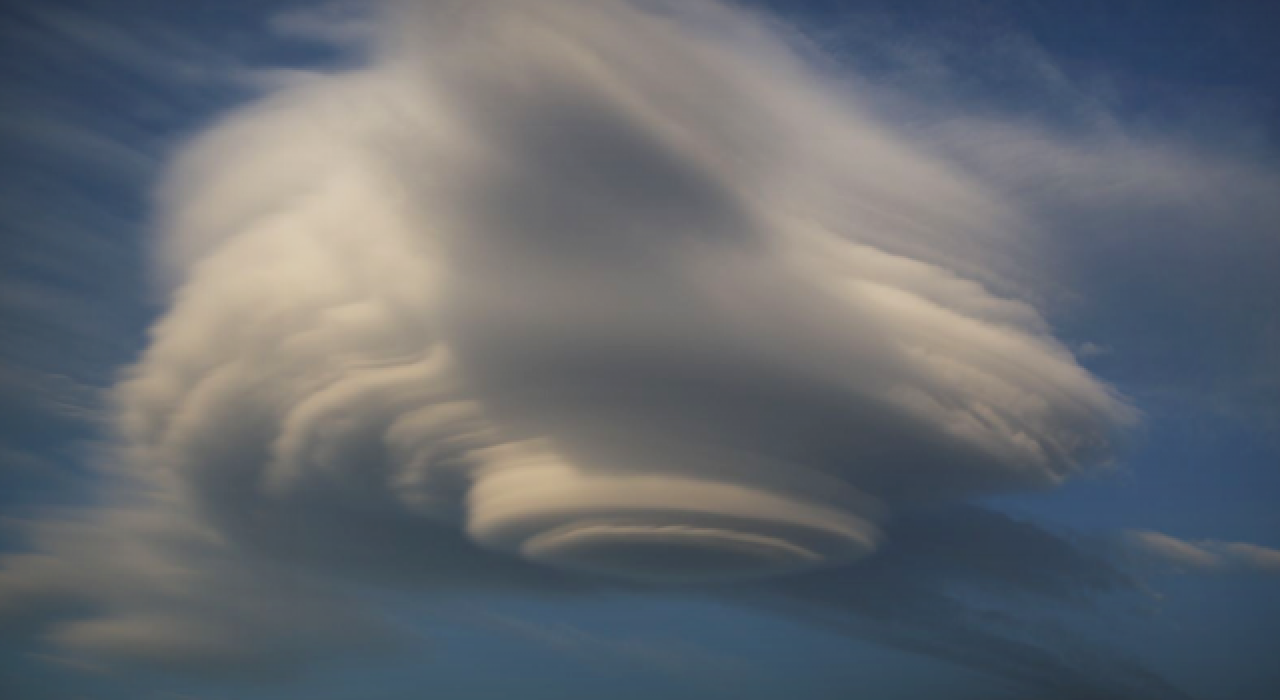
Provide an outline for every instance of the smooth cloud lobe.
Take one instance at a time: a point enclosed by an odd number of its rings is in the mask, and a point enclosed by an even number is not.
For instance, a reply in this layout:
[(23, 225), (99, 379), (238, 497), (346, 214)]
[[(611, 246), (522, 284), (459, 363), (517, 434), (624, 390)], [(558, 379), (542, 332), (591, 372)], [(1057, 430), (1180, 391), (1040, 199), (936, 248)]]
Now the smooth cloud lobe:
[[(429, 2), (398, 5), (369, 68), (296, 84), (230, 115), (183, 150), (162, 185), (158, 260), (173, 296), (146, 352), (115, 392), (120, 468), (132, 506), (213, 534), (227, 560), (159, 547), (151, 530), (119, 527), (104, 513), (109, 549), (138, 547), (156, 555), (119, 578), (132, 595), (104, 592), (74, 576), (60, 593), (90, 601), (115, 626), (59, 636), (108, 656), (125, 646), (141, 657), (164, 601), (166, 566), (207, 566), (270, 582), (284, 569), (436, 587), (518, 586), (559, 590), (618, 584), (725, 582), (790, 574), (857, 561), (892, 539), (892, 513), (907, 506), (1008, 489), (1045, 487), (1110, 460), (1137, 415), (1118, 395), (1079, 366), (1033, 307), (990, 290), (1015, 291), (1023, 215), (1008, 200), (899, 138), (814, 74), (774, 30), (754, 16), (713, 3), (564, 2)], [(42, 580), (26, 559), (13, 559), (0, 580), (0, 592), (21, 604)], [(201, 579), (182, 583), (174, 605), (216, 597)], [(76, 561), (80, 548), (52, 542), (48, 556)]]

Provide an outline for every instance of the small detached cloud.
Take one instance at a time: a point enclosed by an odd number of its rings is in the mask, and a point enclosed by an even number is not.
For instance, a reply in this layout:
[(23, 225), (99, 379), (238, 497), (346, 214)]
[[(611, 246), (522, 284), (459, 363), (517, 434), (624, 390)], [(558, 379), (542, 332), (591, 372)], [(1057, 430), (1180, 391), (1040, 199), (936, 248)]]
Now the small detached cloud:
[(1210, 540), (1187, 541), (1157, 532), (1133, 530), (1125, 533), (1122, 538), (1123, 546), (1129, 556), (1140, 564), (1181, 573), (1259, 573), (1280, 576), (1280, 550), (1245, 543)]

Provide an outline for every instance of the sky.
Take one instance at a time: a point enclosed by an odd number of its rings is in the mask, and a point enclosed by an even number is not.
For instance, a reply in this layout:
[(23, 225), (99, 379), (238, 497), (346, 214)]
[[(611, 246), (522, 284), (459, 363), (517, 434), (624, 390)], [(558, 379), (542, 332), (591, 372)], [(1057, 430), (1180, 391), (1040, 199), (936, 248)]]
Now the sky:
[(1280, 71), (1276, 11), (1259, 2), (620, 0), (387, 0), (380, 2), (13, 0), (0, 6), (0, 696), (19, 698), (362, 698), (977, 698), (1253, 700), (1280, 689)]

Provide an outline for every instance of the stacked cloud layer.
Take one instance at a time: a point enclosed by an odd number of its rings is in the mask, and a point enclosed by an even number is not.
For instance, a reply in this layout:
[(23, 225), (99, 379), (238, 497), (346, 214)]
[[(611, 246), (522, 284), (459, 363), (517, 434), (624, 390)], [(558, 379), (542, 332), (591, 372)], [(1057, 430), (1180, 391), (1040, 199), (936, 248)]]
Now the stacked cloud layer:
[(1135, 412), (1075, 362), (1031, 306), (990, 292), (1020, 288), (1007, 273), (1024, 220), (1010, 204), (893, 135), (815, 75), (758, 19), (716, 4), (435, 2), (400, 7), (398, 25), (369, 69), (310, 81), (236, 113), (187, 148), (165, 182), (160, 246), (174, 301), (117, 397), (126, 462), (147, 482), (164, 482), (220, 529), (234, 532), (293, 510), (329, 510), (328, 518), (407, 520), (464, 535), (475, 547), (550, 566), (628, 580), (698, 582), (775, 574), (855, 560), (877, 549), (886, 514), (900, 503), (1051, 484), (1108, 460)]
[[(715, 2), (433, 0), (393, 5), (367, 67), (296, 81), (227, 116), (180, 151), (160, 185), (155, 259), (170, 296), (143, 355), (113, 392), (114, 443), (99, 506), (31, 524), (33, 553), (7, 558), (0, 574), (0, 608), (52, 615), (52, 642), (77, 653), (155, 662), (295, 662), (354, 643), (380, 649), (393, 636), (344, 595), (349, 582), (447, 590), (502, 588), (556, 592), (767, 580), (791, 597), (842, 605), (859, 616), (892, 606), (922, 636), (950, 624), (938, 655), (962, 658), (982, 639), (953, 615), (939, 617), (928, 579), (1008, 576), (1010, 585), (1059, 596), (1059, 587), (1123, 588), (1124, 578), (1045, 533), (984, 513), (918, 518), (916, 507), (1008, 490), (1048, 487), (1112, 460), (1138, 415), (1117, 393), (1079, 366), (1037, 310), (1035, 219), (987, 181), (903, 137), (811, 65), (802, 42), (759, 16)], [(996, 638), (980, 661), (1011, 676), (1024, 672)], [(939, 566), (894, 553), (896, 514), (903, 545)], [(972, 547), (959, 548), (936, 532), (974, 532)], [(990, 563), (995, 559), (1039, 562), (1049, 573)], [(896, 594), (909, 604), (879, 605)]]

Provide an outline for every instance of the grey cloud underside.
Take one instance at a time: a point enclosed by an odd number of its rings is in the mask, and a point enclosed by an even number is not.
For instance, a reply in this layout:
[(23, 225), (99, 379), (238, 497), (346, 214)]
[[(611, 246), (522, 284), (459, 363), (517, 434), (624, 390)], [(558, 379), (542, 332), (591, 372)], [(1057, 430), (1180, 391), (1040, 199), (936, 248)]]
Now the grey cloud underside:
[[(982, 627), (938, 587), (956, 579), (1064, 599), (1131, 588), (1126, 578), (1058, 538), (981, 511), (918, 520), (916, 511), (978, 494), (1049, 486), (1112, 462), (1139, 416), (1118, 393), (1080, 367), (1025, 296), (1027, 213), (997, 187), (912, 144), (808, 68), (766, 22), (720, 3), (566, 2), (401, 2), (370, 66), (288, 87), (229, 115), (183, 149), (161, 184), (156, 261), (172, 287), (170, 306), (112, 399), (116, 438), (102, 507), (68, 530), (57, 517), (31, 526), (35, 554), (9, 559), (0, 578), (0, 599), (19, 609), (40, 598), (79, 600), (91, 610), (55, 627), (54, 643), (109, 658), (163, 662), (286, 656), (287, 642), (256, 631), (317, 616), (297, 658), (343, 646), (342, 626), (316, 609), (350, 610), (372, 648), (397, 636), (334, 591), (373, 584), (439, 592), (493, 588), (566, 594), (670, 584), (749, 583), (766, 598), (847, 610), (893, 643), (1022, 681), (1078, 689), (1095, 669), (1063, 668), (1047, 650)], [(897, 595), (904, 634), (871, 602)], [(237, 602), (216, 593), (227, 577), (254, 594)], [(292, 601), (261, 618), (256, 601)], [(141, 559), (125, 570), (111, 563), (125, 552)], [(241, 656), (218, 656), (244, 637)]]

